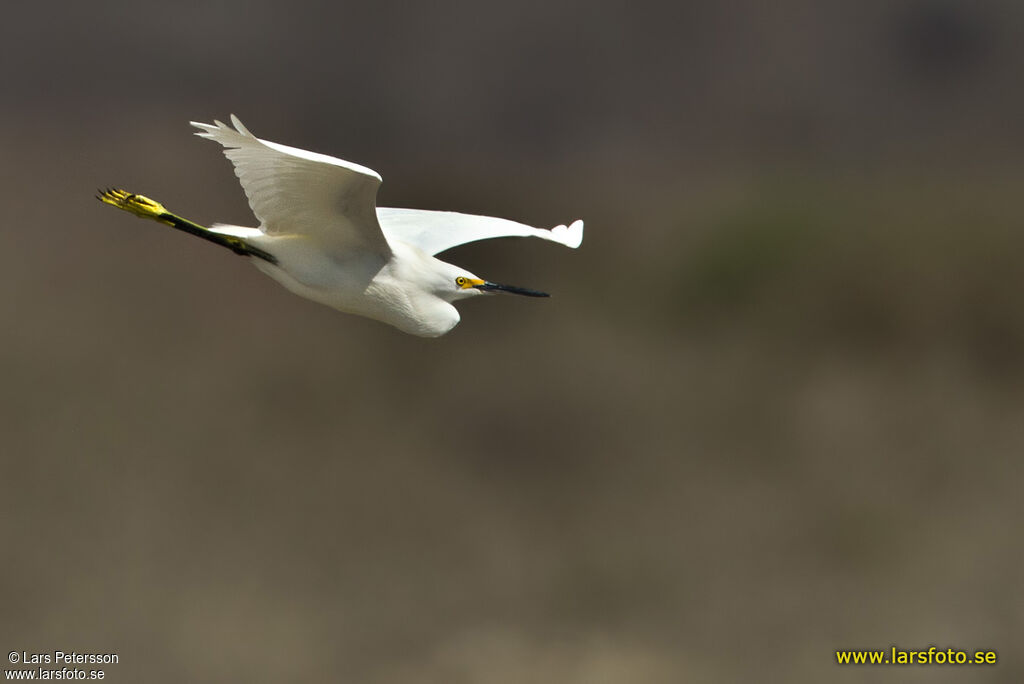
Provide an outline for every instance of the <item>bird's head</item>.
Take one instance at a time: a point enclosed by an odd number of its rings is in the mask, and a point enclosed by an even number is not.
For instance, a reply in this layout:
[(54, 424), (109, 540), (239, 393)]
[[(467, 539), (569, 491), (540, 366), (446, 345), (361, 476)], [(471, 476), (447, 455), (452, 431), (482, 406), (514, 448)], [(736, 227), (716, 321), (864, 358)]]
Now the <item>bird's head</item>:
[(485, 280), (465, 271), (460, 271), (451, 276), (449, 283), (450, 301), (466, 298), (480, 294), (489, 294), (503, 292), (534, 297), (549, 297), (547, 293), (520, 287), (500, 284)]

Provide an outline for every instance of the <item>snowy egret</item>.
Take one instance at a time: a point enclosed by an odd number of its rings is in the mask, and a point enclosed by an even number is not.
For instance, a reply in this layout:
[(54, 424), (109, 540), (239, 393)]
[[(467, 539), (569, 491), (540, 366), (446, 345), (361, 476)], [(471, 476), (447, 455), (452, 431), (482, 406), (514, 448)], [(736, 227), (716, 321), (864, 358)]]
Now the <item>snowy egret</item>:
[(344, 312), (365, 316), (391, 325), (407, 333), (428, 337), (441, 336), (453, 328), (461, 318), (452, 302), (481, 294), (504, 292), (543, 298), (547, 293), (491, 282), (436, 258), (435, 254), (464, 243), (509, 236), (533, 236), (576, 248), (582, 241), (583, 221), (544, 230), (498, 218), (448, 212), (376, 207), (376, 194), (383, 179), (373, 170), (347, 161), (255, 138), (235, 115), (230, 116), (234, 129), (217, 120), (213, 125), (193, 122), (200, 136), (220, 143), (233, 166), (260, 226), (256, 228), (217, 224), (207, 228), (169, 212), (155, 200), (119, 189), (100, 191), (99, 200), (141, 217), (156, 220), (253, 258), (254, 265), (292, 292)]

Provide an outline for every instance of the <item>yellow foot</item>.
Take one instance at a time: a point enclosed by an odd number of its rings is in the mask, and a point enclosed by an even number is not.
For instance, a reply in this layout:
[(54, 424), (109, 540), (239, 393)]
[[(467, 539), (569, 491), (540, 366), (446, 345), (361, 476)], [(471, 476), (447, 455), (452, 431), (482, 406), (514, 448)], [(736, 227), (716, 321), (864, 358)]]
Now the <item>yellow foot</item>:
[(99, 192), (97, 198), (103, 202), (134, 214), (140, 217), (160, 220), (161, 216), (169, 212), (159, 203), (149, 198), (119, 189), (107, 189)]

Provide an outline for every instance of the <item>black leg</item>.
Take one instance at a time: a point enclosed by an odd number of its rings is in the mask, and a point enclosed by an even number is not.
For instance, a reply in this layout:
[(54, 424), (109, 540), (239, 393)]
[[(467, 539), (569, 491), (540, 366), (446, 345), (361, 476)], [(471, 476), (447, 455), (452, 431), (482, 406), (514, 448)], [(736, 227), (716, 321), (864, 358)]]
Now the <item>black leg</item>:
[(152, 219), (229, 249), (239, 255), (256, 257), (273, 264), (277, 264), (277, 258), (265, 251), (250, 245), (240, 238), (213, 232), (200, 225), (169, 212), (159, 203), (146, 197), (118, 189), (107, 189), (99, 193), (97, 198), (101, 201), (144, 218)]

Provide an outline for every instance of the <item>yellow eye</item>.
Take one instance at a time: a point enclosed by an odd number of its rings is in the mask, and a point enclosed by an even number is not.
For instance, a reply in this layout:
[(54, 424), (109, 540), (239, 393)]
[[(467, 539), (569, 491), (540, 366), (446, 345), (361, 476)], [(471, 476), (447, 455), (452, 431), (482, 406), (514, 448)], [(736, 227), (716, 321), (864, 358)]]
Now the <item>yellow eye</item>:
[(461, 277), (457, 277), (455, 281), (457, 285), (461, 288), (465, 288), (467, 285), (468, 280), (464, 277), (460, 276)]

